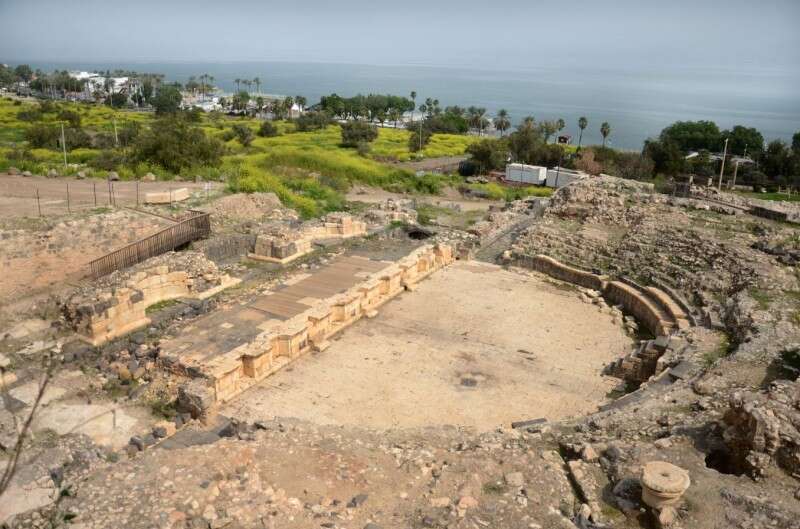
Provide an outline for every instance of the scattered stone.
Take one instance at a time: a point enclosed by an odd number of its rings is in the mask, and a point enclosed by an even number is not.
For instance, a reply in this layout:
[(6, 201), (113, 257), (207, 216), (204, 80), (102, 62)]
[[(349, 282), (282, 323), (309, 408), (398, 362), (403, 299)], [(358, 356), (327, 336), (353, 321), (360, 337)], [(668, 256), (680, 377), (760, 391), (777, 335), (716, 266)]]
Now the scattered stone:
[(367, 499), (369, 495), (362, 493), (355, 496), (348, 502), (347, 507), (350, 508), (357, 508), (361, 506)]

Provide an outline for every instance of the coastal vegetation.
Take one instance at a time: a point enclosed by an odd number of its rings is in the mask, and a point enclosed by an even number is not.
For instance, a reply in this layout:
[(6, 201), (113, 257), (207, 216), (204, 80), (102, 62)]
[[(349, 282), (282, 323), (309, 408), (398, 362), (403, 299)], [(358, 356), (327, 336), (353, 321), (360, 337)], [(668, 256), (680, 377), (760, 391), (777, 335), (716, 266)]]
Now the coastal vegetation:
[[(309, 112), (304, 120), (265, 121), (247, 116), (233, 117), (197, 111), (178, 111), (173, 106), (155, 114), (119, 111), (111, 107), (61, 102), (23, 102), (2, 98), (0, 107), (0, 171), (13, 167), (43, 175), (53, 168), (63, 175), (83, 174), (104, 179), (112, 170), (124, 179), (136, 179), (152, 172), (158, 179), (195, 178), (226, 181), (231, 191), (273, 191), (288, 205), (295, 207), (305, 216), (313, 216), (344, 207), (344, 194), (354, 184), (377, 186), (391, 191), (437, 194), (446, 186), (463, 183), (459, 176), (418, 174), (395, 164), (413, 157), (407, 147), (410, 132), (404, 129), (374, 128), (366, 124), (342, 127), (317, 113)], [(461, 155), (475, 137), (437, 134), (424, 149), (423, 154), (430, 157)], [(361, 140), (371, 138), (369, 153), (343, 140), (356, 127)], [(61, 142), (61, 124), (65, 126), (65, 147), (68, 165), (64, 166)]]

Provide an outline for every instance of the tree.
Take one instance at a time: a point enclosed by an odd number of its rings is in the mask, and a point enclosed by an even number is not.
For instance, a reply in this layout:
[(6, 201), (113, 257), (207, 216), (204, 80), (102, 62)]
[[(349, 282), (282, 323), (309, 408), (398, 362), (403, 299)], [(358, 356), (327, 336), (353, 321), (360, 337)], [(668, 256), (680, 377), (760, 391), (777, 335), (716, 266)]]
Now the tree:
[(539, 127), (544, 137), (545, 144), (549, 142), (550, 137), (557, 132), (558, 128), (558, 121), (548, 120), (540, 123)]
[(31, 80), (33, 76), (33, 72), (30, 66), (26, 64), (20, 64), (14, 69), (14, 73), (18, 79), (27, 82)]
[(760, 168), (764, 173), (774, 181), (781, 181), (792, 175), (795, 169), (793, 164), (792, 153), (786, 143), (780, 140), (774, 140), (769, 142), (764, 152)]
[(106, 100), (109, 105), (114, 108), (119, 108), (124, 107), (127, 103), (128, 99), (126, 94), (119, 92), (109, 94)]
[(543, 144), (543, 140), (541, 131), (535, 124), (535, 120), (530, 116), (525, 119), (509, 137), (508, 143), (510, 152), (513, 160), (524, 163), (532, 163), (537, 157), (537, 152)]
[(566, 125), (565, 120), (561, 118), (559, 118), (556, 123), (557, 131), (558, 132), (560, 133), (565, 127)]
[(488, 138), (472, 144), (465, 151), (471, 156), (471, 160), (478, 166), (480, 174), (490, 171), (504, 168), (508, 157), (509, 151), (508, 143), (503, 139), (498, 139)]
[(180, 108), (182, 100), (182, 96), (177, 87), (171, 85), (167, 85), (160, 88), (157, 95), (153, 99), (152, 103), (157, 115), (158, 114), (163, 115), (177, 112)]
[(660, 137), (660, 141), (674, 143), (677, 148), (684, 152), (706, 150), (713, 152), (721, 151), (722, 143), (722, 136), (716, 124), (711, 121), (678, 121), (662, 130)]
[(236, 93), (239, 93), (240, 91), (240, 86), (241, 80), (240, 78), (236, 78), (234, 82), (235, 82), (236, 86)]
[(605, 147), (607, 138), (610, 134), (611, 130), (610, 124), (608, 122), (604, 122), (601, 124), (600, 131), (603, 138), (603, 142), (602, 146)]
[(501, 132), (501, 136), (503, 136), (505, 132), (510, 127), (511, 123), (509, 117), (508, 111), (505, 109), (500, 109), (497, 115), (494, 120), (495, 128)]
[(684, 155), (676, 142), (668, 139), (666, 141), (651, 139), (645, 141), (643, 149), (643, 156), (652, 159), (654, 166), (654, 172), (657, 174), (676, 175), (684, 170), (685, 160)]
[(255, 77), (253, 80), (253, 82), (256, 86), (256, 91), (259, 95), (260, 93), (261, 81), (259, 77)]
[(299, 95), (296, 95), (294, 99), (301, 111), (302, 110), (303, 110), (307, 104), (307, 98), (303, 96)]
[(413, 104), (411, 110), (412, 111), (411, 118), (411, 122), (413, 122), (413, 111), (416, 107), (416, 102), (417, 92), (415, 91), (411, 91), (410, 96), (411, 101), (412, 99)]
[(342, 146), (347, 147), (356, 147), (362, 143), (368, 143), (374, 141), (378, 136), (378, 130), (376, 126), (360, 121), (352, 121), (342, 124), (341, 129)]
[(736, 125), (729, 131), (727, 130), (722, 132), (721, 137), (726, 137), (729, 139), (728, 152), (737, 155), (744, 155), (748, 153), (755, 158), (759, 157), (763, 151), (764, 147), (764, 139), (761, 133), (757, 129), (740, 125)]
[(578, 146), (578, 150), (580, 150), (582, 141), (582, 135), (585, 129), (587, 128), (588, 124), (588, 119), (583, 116), (579, 118), (578, 123), (579, 129), (580, 129)]
[(131, 157), (134, 162), (145, 162), (159, 165), (174, 173), (179, 173), (182, 169), (198, 166), (219, 166), (224, 149), (222, 143), (215, 139), (207, 137), (204, 131), (180, 114), (172, 114), (156, 120), (149, 130), (142, 132), (134, 142)]

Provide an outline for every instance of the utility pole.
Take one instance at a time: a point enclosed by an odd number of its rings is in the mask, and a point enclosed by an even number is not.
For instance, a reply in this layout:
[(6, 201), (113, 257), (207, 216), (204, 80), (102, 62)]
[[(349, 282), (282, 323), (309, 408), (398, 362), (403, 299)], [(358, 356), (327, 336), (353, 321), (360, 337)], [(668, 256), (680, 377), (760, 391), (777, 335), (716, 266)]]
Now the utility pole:
[(119, 147), (118, 135), (117, 132), (116, 120), (114, 117), (113, 122), (113, 124), (115, 140), (115, 146), (118, 147)]
[(723, 156), (721, 166), (719, 179), (718, 186), (718, 190), (721, 191), (722, 181), (725, 164), (725, 162), (727, 154), (727, 148), (729, 139), (727, 137), (725, 140)]
[(67, 167), (67, 158), (65, 144), (65, 138), (64, 125), (62, 121), (61, 126), (61, 137), (62, 149), (64, 161), (64, 166), (66, 170)]
[(735, 188), (737, 175), (738, 171), (739, 163), (738, 159), (735, 163), (735, 166), (733, 178), (731, 189), (734, 190)]

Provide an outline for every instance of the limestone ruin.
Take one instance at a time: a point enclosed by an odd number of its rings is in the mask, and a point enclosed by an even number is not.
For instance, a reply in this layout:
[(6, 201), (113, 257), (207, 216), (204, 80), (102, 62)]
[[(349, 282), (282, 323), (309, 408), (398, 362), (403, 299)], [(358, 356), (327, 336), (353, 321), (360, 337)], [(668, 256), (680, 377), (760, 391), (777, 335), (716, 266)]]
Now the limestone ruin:
[[(0, 285), (4, 330), (0, 344), (0, 452), (9, 462), (24, 414), (35, 410), (20, 470), (0, 498), (0, 519), (13, 528), (48, 527), (49, 520), (67, 520), (81, 527), (383, 527), (736, 528), (775, 527), (800, 528), (800, 472), (798, 246), (794, 205), (775, 205), (694, 186), (672, 194), (660, 193), (651, 185), (601, 175), (570, 183), (548, 199), (529, 198), (501, 206), (471, 199), (445, 206), (397, 196), (304, 222), (272, 194), (229, 195), (200, 206), (210, 217), (210, 235), (92, 280), (85, 274), (88, 261), (180, 222), (185, 208), (170, 197), (171, 207), (91, 212), (50, 223), (17, 219), (0, 226), (1, 263), (10, 283)], [(39, 381), (54, 373), (41, 394)]]

